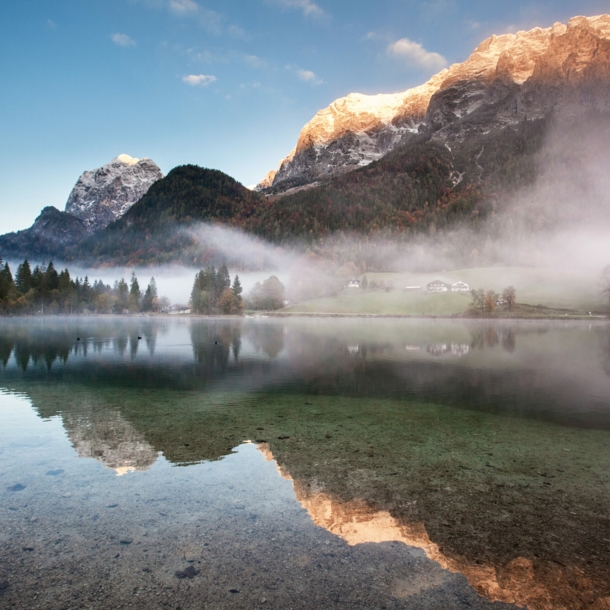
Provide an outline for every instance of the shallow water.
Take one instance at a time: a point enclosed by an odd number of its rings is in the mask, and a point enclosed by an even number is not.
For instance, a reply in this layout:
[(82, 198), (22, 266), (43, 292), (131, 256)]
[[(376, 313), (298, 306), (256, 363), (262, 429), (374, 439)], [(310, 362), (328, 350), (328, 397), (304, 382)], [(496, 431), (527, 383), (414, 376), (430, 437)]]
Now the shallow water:
[(463, 608), (610, 608), (610, 328), (607, 323), (341, 319), (278, 319), (49, 318), (0, 321), (0, 608)]

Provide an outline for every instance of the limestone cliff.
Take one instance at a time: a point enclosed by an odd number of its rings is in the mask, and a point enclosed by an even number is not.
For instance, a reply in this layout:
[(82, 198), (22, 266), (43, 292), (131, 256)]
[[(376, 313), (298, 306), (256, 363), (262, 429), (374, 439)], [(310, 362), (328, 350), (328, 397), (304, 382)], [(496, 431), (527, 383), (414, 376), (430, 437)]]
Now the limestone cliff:
[(472, 135), (516, 124), (526, 118), (538, 118), (558, 110), (577, 113), (586, 108), (608, 109), (610, 105), (610, 15), (594, 17), (574, 17), (566, 24), (492, 37), (482, 42), (467, 60), (442, 71), (423, 85), (400, 93), (370, 96), (354, 93), (333, 102), (329, 107), (318, 112), (302, 130), (295, 148), (281, 163), (276, 173), (267, 175), (258, 188), (287, 188), (352, 170), (378, 159), (397, 147), (421, 136), (442, 141), (449, 146), (454, 142), (460, 142)]
[(146, 193), (152, 184), (163, 177), (161, 170), (151, 159), (138, 159), (122, 154), (100, 168), (92, 171), (85, 171), (80, 177), (69, 196), (65, 211), (82, 220), (89, 232), (94, 232), (103, 228), (121, 216)]

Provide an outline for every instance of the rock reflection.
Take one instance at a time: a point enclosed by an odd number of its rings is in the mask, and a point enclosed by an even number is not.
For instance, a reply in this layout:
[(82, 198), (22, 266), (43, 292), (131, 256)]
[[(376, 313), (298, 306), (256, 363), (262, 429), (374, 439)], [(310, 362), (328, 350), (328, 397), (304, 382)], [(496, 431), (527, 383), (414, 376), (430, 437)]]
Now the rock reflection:
[(116, 411), (97, 404), (85, 405), (81, 404), (77, 412), (66, 412), (62, 413), (64, 427), (79, 457), (95, 459), (116, 472), (120, 476), (131, 472), (147, 470), (156, 461), (158, 454), (138, 431)]
[[(296, 497), (314, 523), (346, 541), (351, 546), (368, 543), (398, 542), (423, 550), (428, 558), (436, 562), (449, 571), (463, 574), (478, 593), (492, 601), (514, 604), (534, 610), (583, 609), (601, 610), (610, 608), (610, 596), (599, 595), (597, 584), (579, 568), (552, 561), (534, 563), (531, 559), (518, 556), (503, 564), (491, 563), (442, 550), (440, 546), (431, 540), (423, 522), (409, 521), (393, 516), (389, 510), (378, 510), (362, 500), (343, 501), (312, 481), (294, 480), (287, 469), (276, 462), (279, 474), (286, 479), (292, 481)], [(275, 459), (268, 443), (261, 443), (257, 446), (268, 462)], [(417, 500), (406, 503), (415, 506)]]

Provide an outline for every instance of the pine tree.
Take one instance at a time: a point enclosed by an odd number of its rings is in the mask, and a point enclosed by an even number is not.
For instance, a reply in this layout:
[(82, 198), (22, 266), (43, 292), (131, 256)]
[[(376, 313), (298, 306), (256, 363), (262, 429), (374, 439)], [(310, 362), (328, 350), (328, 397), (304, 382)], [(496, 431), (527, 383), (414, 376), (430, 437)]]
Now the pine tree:
[(218, 270), (216, 278), (216, 293), (219, 297), (223, 293), (225, 289), (230, 287), (231, 285), (230, 275), (228, 269), (225, 264), (222, 264)]
[[(0, 300), (4, 300), (7, 299), (14, 288), (14, 283), (12, 274), (9, 267), (8, 263), (5, 263), (3, 268), (0, 271)], [(2, 259), (0, 259), (0, 268), (2, 264)]]
[(50, 261), (45, 273), (44, 283), (47, 291), (58, 289), (59, 285), (59, 275), (54, 266), (53, 262)]
[(131, 278), (129, 296), (129, 309), (135, 312), (139, 311), (141, 306), (141, 292), (137, 278), (134, 271)]
[(242, 293), (243, 291), (238, 275), (236, 275), (233, 282), (232, 289), (234, 295), (237, 299), (241, 301), (242, 299)]
[(149, 312), (154, 310), (155, 302), (158, 297), (157, 289), (156, 284), (154, 277), (152, 277), (143, 297), (142, 302), (142, 312)]
[(122, 313), (127, 308), (128, 302), (129, 288), (127, 283), (124, 278), (120, 278), (122, 279), (115, 283), (115, 293), (117, 297), (117, 301), (115, 305), (115, 311), (118, 313)]

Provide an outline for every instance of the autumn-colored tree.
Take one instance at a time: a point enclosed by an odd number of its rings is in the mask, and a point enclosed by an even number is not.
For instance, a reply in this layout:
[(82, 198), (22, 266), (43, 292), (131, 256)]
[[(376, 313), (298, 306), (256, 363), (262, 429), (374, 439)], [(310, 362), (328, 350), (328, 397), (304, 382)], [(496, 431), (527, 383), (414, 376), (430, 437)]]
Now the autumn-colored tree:
[(509, 286), (503, 290), (502, 297), (508, 308), (509, 312), (511, 312), (516, 303), (516, 290), (513, 286)]
[(494, 307), (495, 309), (497, 296), (494, 291), (487, 291), (484, 296), (484, 312), (489, 314), (493, 313)]
[(234, 291), (230, 287), (226, 287), (223, 291), (218, 301), (218, 306), (224, 315), (239, 315), (243, 313), (243, 301), (235, 295)]

